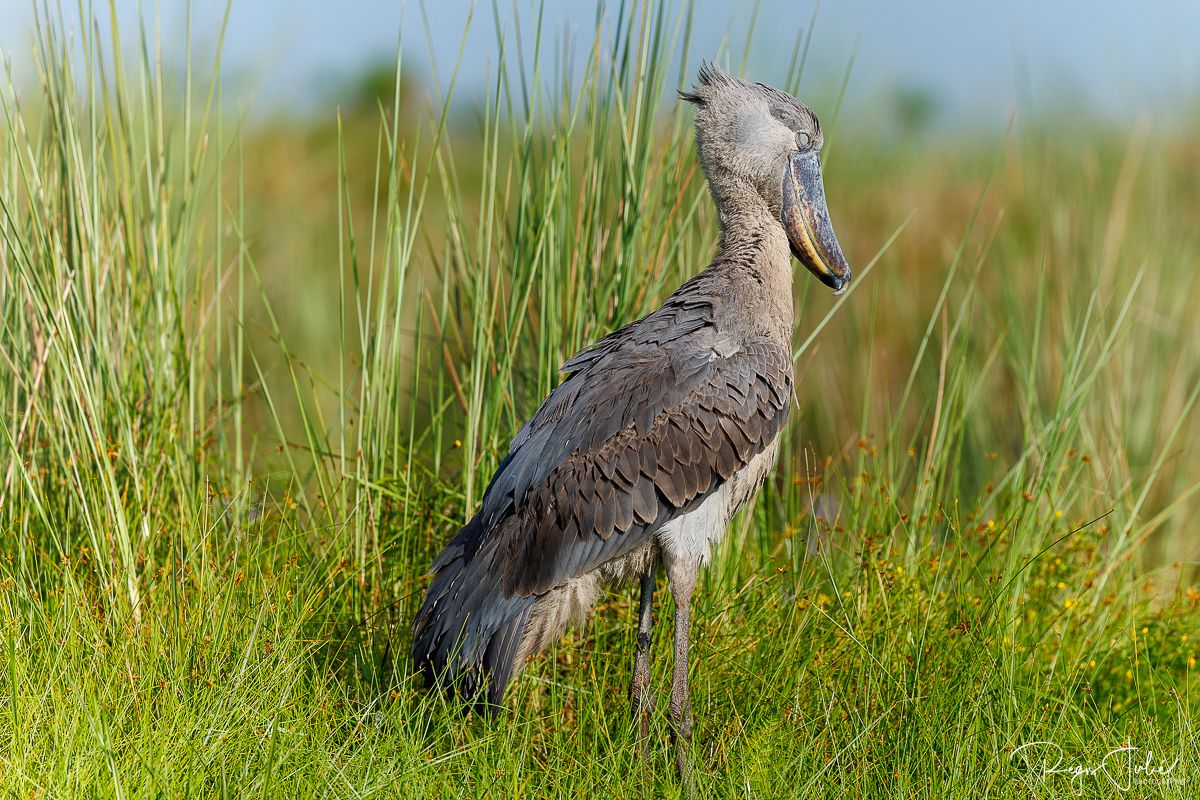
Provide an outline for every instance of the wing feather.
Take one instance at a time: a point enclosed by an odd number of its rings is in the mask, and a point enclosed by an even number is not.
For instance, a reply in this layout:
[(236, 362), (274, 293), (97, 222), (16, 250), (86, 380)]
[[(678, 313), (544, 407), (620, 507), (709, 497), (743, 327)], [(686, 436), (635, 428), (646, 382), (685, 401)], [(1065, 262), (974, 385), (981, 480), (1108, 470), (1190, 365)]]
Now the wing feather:
[[(587, 363), (567, 381), (586, 380), (589, 386), (571, 389), (575, 406), (554, 419), (544, 417), (539, 423), (552, 430), (571, 424), (576, 444), (557, 464), (540, 463), (544, 473), (528, 481), (552, 493), (557, 509), (553, 526), (542, 519), (506, 528), (504, 535), (530, 537), (527, 546), (520, 549), (526, 562), (509, 566), (507, 590), (524, 596), (540, 594), (637, 547), (668, 520), (696, 505), (771, 443), (786, 419), (791, 376), (790, 356), (784, 347), (744, 347), (722, 356), (707, 344), (708, 337), (694, 336), (697, 341), (622, 361), (617, 349)], [(611, 435), (596, 436), (597, 427), (607, 434), (610, 419), (619, 416), (624, 423)], [(526, 502), (521, 495), (511, 503), (519, 516)], [(671, 368), (678, 363), (703, 365), (686, 371)], [(625, 408), (615, 412), (618, 398), (624, 398)], [(773, 381), (788, 384), (772, 388)], [(536, 428), (530, 438), (540, 437)]]
[(414, 624), (413, 654), (419, 667), (433, 676), (444, 675), (467, 696), (489, 679), (489, 699), (497, 703), (512, 670), (534, 598), (644, 544), (662, 525), (699, 504), (775, 439), (786, 418), (792, 391), (792, 363), (787, 346), (767, 340), (733, 341), (721, 335), (713, 316), (718, 291), (705, 295), (698, 291), (709, 277), (690, 280), (662, 309), (614, 333), (569, 360), (562, 369), (567, 376), (519, 432), (485, 492), (479, 510), (434, 561), (434, 577)]

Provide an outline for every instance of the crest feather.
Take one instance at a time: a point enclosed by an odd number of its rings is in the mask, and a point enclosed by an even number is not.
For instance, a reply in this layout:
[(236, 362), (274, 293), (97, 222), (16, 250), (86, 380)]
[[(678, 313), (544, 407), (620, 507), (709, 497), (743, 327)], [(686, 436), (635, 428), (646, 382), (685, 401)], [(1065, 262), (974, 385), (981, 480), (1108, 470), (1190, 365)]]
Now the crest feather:
[(691, 91), (683, 90), (677, 91), (680, 99), (702, 106), (705, 104), (708, 89), (731, 80), (730, 76), (714, 63), (707, 61), (702, 61), (698, 73), (698, 83)]

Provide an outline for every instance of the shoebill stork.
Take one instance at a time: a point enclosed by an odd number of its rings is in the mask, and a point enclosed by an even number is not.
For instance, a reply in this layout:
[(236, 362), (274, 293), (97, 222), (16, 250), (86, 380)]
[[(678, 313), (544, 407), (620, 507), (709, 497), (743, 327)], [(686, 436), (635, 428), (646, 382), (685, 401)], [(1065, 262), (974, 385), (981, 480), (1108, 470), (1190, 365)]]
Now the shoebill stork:
[(639, 579), (641, 594), (631, 696), (644, 735), (653, 701), (649, 685), (649, 653), (656, 574), (664, 570), (675, 603), (674, 666), (670, 706), (679, 769), (682, 773), (692, 725), (688, 684), (689, 608), (699, 573), (735, 511), (755, 495), (772, 466), (793, 393), (791, 256), (838, 294), (852, 277), (828, 217), (820, 169), (822, 130), (814, 113), (791, 95), (759, 83), (746, 82), (706, 64), (684, 99), (694, 103), (697, 150), (720, 219), (719, 251), (709, 266), (684, 283), (655, 311), (611, 333), (565, 362), (563, 380), (513, 439), (475, 514), (434, 561), (432, 582), (414, 624), (413, 655), (417, 668), (447, 690), (498, 706), (510, 681), (530, 658), (587, 615), (603, 586)]

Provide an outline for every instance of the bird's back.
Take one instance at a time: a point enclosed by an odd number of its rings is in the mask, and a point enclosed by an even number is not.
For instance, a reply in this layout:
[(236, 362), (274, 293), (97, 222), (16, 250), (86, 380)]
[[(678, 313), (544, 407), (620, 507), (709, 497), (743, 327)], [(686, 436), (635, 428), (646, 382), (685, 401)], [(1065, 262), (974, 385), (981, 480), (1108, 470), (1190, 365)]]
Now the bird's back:
[(788, 342), (745, 325), (729, 324), (721, 275), (711, 268), (684, 284), (660, 309), (598, 341), (563, 365), (568, 378), (550, 394), (516, 437), (488, 487), (478, 512), (434, 561), (435, 576), (414, 624), (413, 655), (418, 668), (467, 697), (487, 688), (489, 701), (497, 705), (509, 680), (529, 652), (544, 644), (561, 627), (544, 621), (550, 599), (563, 606), (591, 605), (587, 596), (604, 566), (654, 547), (655, 535), (699, 509), (744, 502), (730, 493), (752, 471), (755, 489), (786, 417), (793, 380)]

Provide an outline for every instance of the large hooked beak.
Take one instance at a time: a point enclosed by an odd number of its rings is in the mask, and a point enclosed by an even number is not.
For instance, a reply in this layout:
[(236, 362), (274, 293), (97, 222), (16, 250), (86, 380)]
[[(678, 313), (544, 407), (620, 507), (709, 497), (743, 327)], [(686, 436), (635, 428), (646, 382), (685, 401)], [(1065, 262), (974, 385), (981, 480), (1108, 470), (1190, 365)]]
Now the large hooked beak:
[(840, 248), (830, 221), (824, 193), (819, 160), (815, 150), (793, 152), (789, 157), (783, 180), (781, 220), (788, 237), (793, 255), (819, 279), (840, 294), (844, 291), (852, 276), (851, 270)]

